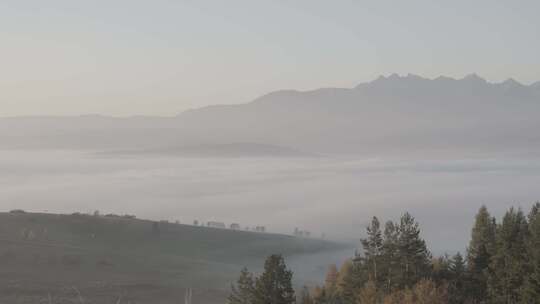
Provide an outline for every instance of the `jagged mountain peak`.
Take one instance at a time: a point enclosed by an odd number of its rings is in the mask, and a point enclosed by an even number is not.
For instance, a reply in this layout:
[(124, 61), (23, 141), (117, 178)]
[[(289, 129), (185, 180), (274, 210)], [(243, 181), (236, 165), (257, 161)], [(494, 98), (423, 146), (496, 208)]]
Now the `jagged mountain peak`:
[(461, 81), (465, 81), (471, 83), (486, 84), (487, 82), (485, 79), (479, 76), (475, 73), (471, 73), (471, 74), (465, 76)]
[(506, 90), (517, 89), (525, 87), (524, 85), (512, 78), (509, 78), (503, 82), (498, 85), (502, 87), (502, 88)]
[(382, 91), (402, 90), (409, 91), (413, 91), (418, 93), (427, 92), (435, 92), (439, 90), (451, 90), (453, 91), (462, 89), (471, 90), (485, 90), (488, 82), (483, 78), (474, 73), (468, 75), (460, 79), (456, 79), (446, 76), (442, 76), (432, 79), (413, 74), (410, 73), (404, 76), (394, 73), (387, 77), (383, 76), (378, 77), (376, 80), (369, 82), (360, 84), (354, 88), (360, 90), (364, 89)]

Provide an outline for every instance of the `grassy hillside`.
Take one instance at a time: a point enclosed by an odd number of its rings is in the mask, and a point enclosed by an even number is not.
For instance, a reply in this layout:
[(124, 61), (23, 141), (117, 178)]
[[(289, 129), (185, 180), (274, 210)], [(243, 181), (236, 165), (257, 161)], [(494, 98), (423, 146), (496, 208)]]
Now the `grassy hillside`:
[(0, 213), (0, 303), (47, 303), (49, 293), (54, 303), (64, 303), (77, 302), (79, 292), (87, 303), (115, 303), (119, 297), (132, 303), (178, 303), (182, 300), (185, 288), (193, 288), (193, 303), (222, 303), (231, 281), (235, 278), (241, 267), (247, 266), (256, 271), (268, 254), (281, 253), (288, 257), (327, 252), (343, 249), (346, 245), (315, 239), (301, 239), (283, 235), (230, 230), (150, 221), (130, 218), (81, 215), (65, 215), (26, 213)]

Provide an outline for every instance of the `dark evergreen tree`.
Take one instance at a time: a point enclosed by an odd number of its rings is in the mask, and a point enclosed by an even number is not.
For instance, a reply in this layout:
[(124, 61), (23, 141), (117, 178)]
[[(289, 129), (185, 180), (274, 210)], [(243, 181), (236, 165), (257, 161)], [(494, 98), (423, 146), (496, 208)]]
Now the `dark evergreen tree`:
[(283, 257), (280, 255), (272, 255), (267, 258), (264, 268), (264, 271), (260, 277), (256, 279), (253, 304), (291, 304), (295, 302), (295, 294), (292, 285), (292, 272), (287, 269)]
[(487, 284), (488, 268), (490, 261), (495, 249), (495, 244), (496, 226), (495, 222), (484, 205), (479, 210), (475, 218), (475, 222), (471, 234), (471, 238), (467, 253), (467, 265), (471, 280), (468, 286), (469, 286), (467, 293), (476, 301), (479, 302), (487, 298)]
[(400, 280), (399, 285), (402, 287), (410, 287), (417, 283), (419, 280), (428, 275), (430, 267), (430, 260), (431, 256), (428, 250), (425, 242), (420, 236), (419, 224), (415, 220), (409, 213), (405, 213), (400, 220), (399, 229), (398, 250), (400, 262)]
[(446, 254), (440, 257), (432, 259), (431, 272), (430, 279), (434, 282), (439, 285), (448, 283), (452, 278), (452, 273), (450, 269), (452, 262), (452, 258), (449, 258)]
[(490, 273), (488, 277), (488, 285), (489, 303), (520, 303), (521, 299), (521, 290), (524, 286), (524, 279), (528, 273), (527, 249), (526, 242), (528, 234), (528, 228), (527, 221), (521, 210), (516, 211), (513, 207), (504, 216), (501, 225), (497, 228), (496, 247), (496, 251), (491, 260), (490, 267)]
[(465, 275), (466, 271), (466, 267), (464, 259), (460, 252), (459, 252), (450, 259), (449, 268), (451, 276), (451, 279), (461, 278)]
[(529, 220), (529, 237), (527, 243), (527, 255), (529, 259), (530, 272), (525, 281), (525, 284), (522, 293), (522, 298), (524, 303), (540, 303), (540, 202), (536, 202), (528, 216)]
[(234, 285), (231, 286), (231, 293), (228, 299), (228, 304), (252, 304), (254, 300), (254, 294), (255, 288), (253, 275), (249, 272), (247, 268), (243, 268), (237, 281), (236, 286)]
[[(398, 226), (391, 221), (386, 222), (383, 236), (382, 255), (382, 267), (380, 267), (381, 271), (379, 271), (381, 279), (384, 282), (383, 287), (385, 293), (389, 294), (395, 288), (396, 288), (399, 281), (400, 271), (400, 263), (398, 243), (399, 237), (399, 233)], [(357, 286), (362, 286), (368, 280), (365, 280), (362, 284)]]
[(360, 240), (363, 247), (364, 257), (366, 262), (366, 266), (369, 273), (370, 278), (377, 287), (379, 282), (378, 271), (378, 263), (380, 262), (382, 254), (383, 241), (382, 234), (379, 221), (377, 217), (373, 217), (370, 226), (366, 227), (367, 234), (367, 238)]
[(448, 288), (449, 292), (449, 302), (452, 304), (458, 304), (465, 303), (467, 299), (466, 289), (467, 279), (467, 273), (465, 261), (462, 255), (458, 252), (457, 254), (453, 256), (450, 260), (449, 267), (449, 284)]

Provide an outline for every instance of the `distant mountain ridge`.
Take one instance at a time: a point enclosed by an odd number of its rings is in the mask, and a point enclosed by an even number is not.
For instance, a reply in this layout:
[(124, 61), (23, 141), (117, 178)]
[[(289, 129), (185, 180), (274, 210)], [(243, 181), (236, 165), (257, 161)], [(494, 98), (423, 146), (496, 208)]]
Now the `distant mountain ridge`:
[[(529, 85), (525, 85), (520, 83), (511, 77), (501, 83), (491, 83), (475, 74), (470, 74), (461, 79), (456, 79), (444, 76), (440, 76), (434, 79), (425, 78), (412, 74), (402, 77), (396, 74), (387, 77), (381, 76), (375, 81), (358, 85), (355, 89), (403, 89), (401, 90), (414, 89), (421, 90), (425, 93), (434, 92), (443, 93), (459, 93), (484, 91), (485, 92), (489, 91), (494, 94), (508, 93), (511, 91), (520, 91), (521, 94), (529, 94), (538, 96), (539, 92), (535, 84)], [(436, 89), (445, 91), (433, 91)]]
[(318, 153), (340, 153), (362, 155), (442, 153), (455, 155), (536, 154), (540, 145), (540, 124), (538, 118), (540, 111), (540, 82), (524, 85), (512, 79), (492, 84), (474, 73), (459, 80), (442, 76), (432, 80), (415, 75), (401, 76), (394, 74), (387, 77), (382, 76), (373, 81), (360, 84), (353, 88), (325, 88), (309, 91), (286, 90), (269, 93), (245, 104), (209, 106), (186, 111), (174, 117), (165, 118), (149, 117), (116, 118), (88, 116), (67, 118), (0, 118), (0, 134), (4, 140), (0, 144), (0, 148), (71, 148), (106, 150), (111, 149), (144, 149), (186, 146), (223, 145), (235, 143), (252, 143), (283, 147), (287, 149)]

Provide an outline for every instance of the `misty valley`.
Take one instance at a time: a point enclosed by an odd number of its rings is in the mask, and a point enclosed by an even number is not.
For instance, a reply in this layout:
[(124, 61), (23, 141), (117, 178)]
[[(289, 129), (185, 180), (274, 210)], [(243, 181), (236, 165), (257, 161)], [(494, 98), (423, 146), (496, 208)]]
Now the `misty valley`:
[(538, 0), (503, 1), (435, 0), (384, 1), (354, 0), (204, 0), (93, 0), (0, 0), (0, 304), (540, 304), (540, 24)]
[(287, 304), (530, 303), (538, 294), (538, 205), (531, 206), (540, 196), (540, 163), (537, 114), (540, 109), (538, 85), (523, 85), (511, 80), (493, 84), (473, 74), (460, 79), (391, 75), (348, 89), (323, 89), (311, 91), (277, 91), (246, 104), (209, 106), (186, 111), (174, 117), (42, 116), (0, 118), (0, 201), (6, 213), (0, 214), (0, 303), (172, 303)]

